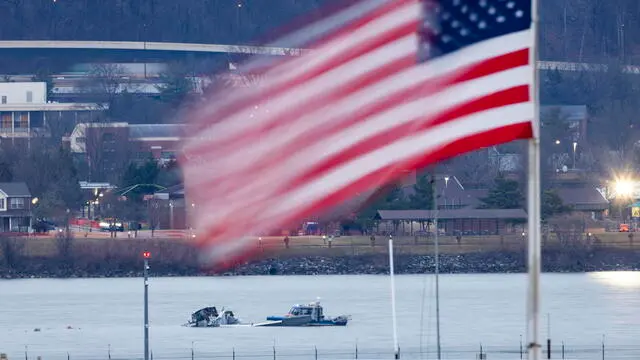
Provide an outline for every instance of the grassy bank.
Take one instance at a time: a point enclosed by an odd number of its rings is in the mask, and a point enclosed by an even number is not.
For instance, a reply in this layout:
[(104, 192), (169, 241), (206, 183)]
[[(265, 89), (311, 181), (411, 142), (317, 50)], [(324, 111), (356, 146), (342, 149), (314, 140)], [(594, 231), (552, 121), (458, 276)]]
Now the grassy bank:
[[(142, 251), (150, 251), (152, 255), (153, 271), (162, 275), (195, 275), (203, 273), (198, 261), (198, 250), (185, 240), (179, 239), (144, 238), (108, 238), (104, 239), (59, 237), (37, 238), (14, 238), (0, 237), (0, 276), (9, 277), (131, 276), (140, 272)], [(269, 273), (280, 264), (286, 264), (278, 273), (313, 273), (320, 263), (324, 263), (318, 273), (384, 272), (387, 252), (387, 237), (377, 237), (374, 244), (366, 237), (342, 237), (334, 239), (331, 244), (321, 237), (291, 237), (288, 249), (281, 237), (270, 237), (255, 241), (255, 257), (242, 273), (251, 274)], [(630, 241), (626, 234), (611, 233), (585, 239), (576, 238), (569, 242), (565, 239), (549, 238), (545, 241), (543, 248), (552, 260), (549, 271), (573, 271), (606, 269), (608, 262), (633, 268), (638, 264), (635, 254), (640, 253), (640, 244)], [(476, 266), (474, 262), (497, 262), (511, 265), (496, 268), (496, 271), (520, 271), (524, 263), (526, 248), (526, 238), (519, 236), (489, 236), (485, 237), (440, 237), (441, 252), (457, 271), (481, 272), (483, 268)], [(393, 239), (399, 267), (406, 258), (412, 269), (420, 269), (422, 258), (429, 258), (433, 253), (433, 239), (409, 237), (398, 237)], [(464, 265), (454, 266), (458, 258)], [(376, 270), (368, 266), (374, 263)]]

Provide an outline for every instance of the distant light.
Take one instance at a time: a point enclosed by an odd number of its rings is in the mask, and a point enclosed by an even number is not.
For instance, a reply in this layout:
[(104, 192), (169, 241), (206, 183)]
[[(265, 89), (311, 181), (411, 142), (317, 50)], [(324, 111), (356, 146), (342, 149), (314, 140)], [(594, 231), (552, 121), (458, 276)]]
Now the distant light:
[(32, 202), (33, 205), (37, 204), (39, 200), (37, 197), (34, 197), (31, 202)]
[[(242, 7), (242, 3), (238, 3), (237, 6), (237, 7), (241, 8), (239, 7)], [(55, 0), (54, 1), (55, 3)]]
[(555, 144), (558, 145), (560, 144), (560, 140), (555, 140)]
[(632, 195), (634, 191), (634, 184), (632, 181), (624, 179), (620, 179), (615, 181), (614, 186), (616, 195), (620, 196), (621, 197), (627, 197)]
[(522, 232), (522, 235), (523, 237), (527, 235), (526, 234), (525, 232)]
[(146, 260), (147, 259), (151, 258), (151, 252), (147, 251), (143, 252), (143, 256)]

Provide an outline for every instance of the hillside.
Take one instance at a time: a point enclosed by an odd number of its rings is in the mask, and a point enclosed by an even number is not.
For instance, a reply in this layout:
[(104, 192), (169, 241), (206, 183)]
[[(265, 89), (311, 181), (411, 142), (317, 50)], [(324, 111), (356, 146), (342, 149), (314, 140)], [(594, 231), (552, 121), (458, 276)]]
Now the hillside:
[[(2, 0), (0, 4), (0, 10), (3, 20), (0, 24), (0, 40), (34, 39), (81, 40), (125, 40), (214, 43), (245, 43), (256, 42), (273, 29), (288, 23), (299, 15), (312, 12), (322, 5), (344, 4), (345, 0), (115, 0), (108, 1), (53, 0)], [(541, 0), (541, 53), (543, 59), (594, 62), (606, 61), (612, 58), (621, 59), (628, 63), (640, 63), (640, 3), (636, 0)]]

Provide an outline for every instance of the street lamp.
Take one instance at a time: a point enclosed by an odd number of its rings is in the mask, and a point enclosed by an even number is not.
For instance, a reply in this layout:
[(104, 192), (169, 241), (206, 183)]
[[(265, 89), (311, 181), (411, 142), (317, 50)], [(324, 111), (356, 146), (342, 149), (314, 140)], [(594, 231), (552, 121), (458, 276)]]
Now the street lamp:
[(614, 182), (614, 189), (616, 197), (626, 198), (631, 196), (633, 194), (634, 186), (633, 182), (628, 180), (623, 179), (619, 179)]
[(561, 143), (559, 139), (556, 139), (555, 142), (556, 145), (559, 145)]
[(573, 168), (575, 171), (576, 161), (576, 151), (578, 143), (575, 140), (573, 143)]

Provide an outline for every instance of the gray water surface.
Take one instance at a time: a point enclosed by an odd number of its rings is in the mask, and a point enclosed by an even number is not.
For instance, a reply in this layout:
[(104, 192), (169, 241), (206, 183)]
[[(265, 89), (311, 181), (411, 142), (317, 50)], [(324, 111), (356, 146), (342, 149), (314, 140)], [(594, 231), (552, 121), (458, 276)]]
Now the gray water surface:
[[(231, 357), (235, 348), (237, 360), (258, 354), (272, 360), (275, 346), (277, 358), (314, 358), (315, 346), (321, 359), (355, 358), (356, 345), (361, 358), (390, 358), (393, 350), (391, 321), (389, 276), (367, 276), (266, 276), (242, 277), (152, 278), (150, 284), (151, 347), (155, 359), (190, 358), (193, 347), (194, 358)], [(28, 358), (57, 359), (107, 359), (110, 348), (112, 358), (141, 358), (143, 351), (143, 280), (138, 278), (121, 279), (73, 279), (69, 280), (37, 279), (0, 281), (0, 352), (8, 353), (9, 359), (24, 359), (26, 349)], [(559, 358), (560, 344), (564, 340), (567, 358), (601, 359), (601, 344), (604, 333), (607, 359), (640, 358), (640, 296), (640, 272), (611, 272), (583, 274), (544, 274), (542, 278), (543, 312), (543, 338), (547, 338), (546, 313), (550, 314), (552, 339)], [(444, 275), (440, 278), (442, 347), (447, 359), (475, 359), (481, 343), (489, 359), (519, 359), (520, 336), (525, 334), (525, 307), (526, 275)], [(435, 358), (435, 313), (433, 276), (403, 275), (396, 277), (398, 332), (403, 358)], [(352, 320), (347, 327), (307, 328), (235, 328), (199, 329), (182, 327), (192, 312), (204, 306), (230, 307), (244, 321), (262, 321), (270, 314), (285, 314), (292, 304), (312, 301), (320, 297), (327, 315), (351, 314)], [(418, 355), (421, 349), (429, 354)]]

